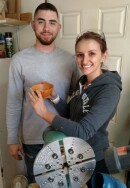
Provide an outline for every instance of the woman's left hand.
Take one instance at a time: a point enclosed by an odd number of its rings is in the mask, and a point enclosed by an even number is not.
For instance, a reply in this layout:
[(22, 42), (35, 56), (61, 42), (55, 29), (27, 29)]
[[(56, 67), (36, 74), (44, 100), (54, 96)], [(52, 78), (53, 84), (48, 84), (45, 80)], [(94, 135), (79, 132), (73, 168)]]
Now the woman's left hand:
[(47, 109), (42, 96), (40, 91), (36, 90), (35, 93), (31, 88), (30, 91), (28, 93), (29, 98), (32, 106), (35, 111), (40, 117), (44, 119), (44, 116), (48, 110)]

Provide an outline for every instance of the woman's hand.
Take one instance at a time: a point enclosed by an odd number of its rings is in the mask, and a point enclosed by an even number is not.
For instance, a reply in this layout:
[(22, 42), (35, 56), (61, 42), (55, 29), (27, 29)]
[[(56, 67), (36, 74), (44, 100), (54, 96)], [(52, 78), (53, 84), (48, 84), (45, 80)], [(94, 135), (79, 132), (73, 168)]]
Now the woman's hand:
[(31, 88), (30, 91), (28, 93), (30, 100), (32, 106), (35, 111), (39, 116), (43, 118), (45, 113), (47, 112), (47, 109), (43, 99), (40, 91), (36, 90), (35, 93)]
[(30, 91), (28, 93), (29, 98), (32, 106), (36, 113), (43, 119), (49, 123), (51, 123), (53, 120), (55, 116), (56, 115), (48, 111), (48, 109), (47, 109), (43, 99), (40, 91), (36, 90), (35, 93), (31, 88)]

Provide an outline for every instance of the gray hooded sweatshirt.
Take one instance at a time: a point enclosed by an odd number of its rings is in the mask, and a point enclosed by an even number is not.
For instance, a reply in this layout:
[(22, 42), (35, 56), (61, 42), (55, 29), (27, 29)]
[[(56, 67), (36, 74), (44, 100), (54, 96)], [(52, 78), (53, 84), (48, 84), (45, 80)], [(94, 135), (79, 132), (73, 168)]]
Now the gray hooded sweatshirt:
[(59, 111), (61, 116), (57, 115), (56, 116), (52, 123), (52, 127), (56, 129), (65, 133), (66, 135), (71, 136), (78, 137), (84, 140), (90, 144), (93, 149), (95, 153), (96, 159), (98, 161), (104, 158), (104, 151), (109, 145), (107, 127), (110, 121), (113, 117), (116, 112), (117, 106), (119, 101), (122, 88), (121, 78), (117, 72), (104, 71), (104, 73), (95, 79), (87, 88), (82, 90), (82, 85), (86, 82), (87, 78), (86, 76), (82, 76), (79, 81), (68, 105), (64, 104), (62, 100), (56, 105), (56, 109)]

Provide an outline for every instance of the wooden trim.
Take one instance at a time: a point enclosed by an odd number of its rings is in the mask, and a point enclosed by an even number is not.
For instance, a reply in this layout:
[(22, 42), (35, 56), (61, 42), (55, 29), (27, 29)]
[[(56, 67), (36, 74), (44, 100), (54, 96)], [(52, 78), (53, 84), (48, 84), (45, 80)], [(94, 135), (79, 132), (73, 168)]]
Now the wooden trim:
[(11, 26), (22, 25), (26, 25), (30, 23), (30, 21), (21, 21), (17, 19), (7, 18), (3, 19), (0, 19), (0, 26), (5, 26), (3, 25)]

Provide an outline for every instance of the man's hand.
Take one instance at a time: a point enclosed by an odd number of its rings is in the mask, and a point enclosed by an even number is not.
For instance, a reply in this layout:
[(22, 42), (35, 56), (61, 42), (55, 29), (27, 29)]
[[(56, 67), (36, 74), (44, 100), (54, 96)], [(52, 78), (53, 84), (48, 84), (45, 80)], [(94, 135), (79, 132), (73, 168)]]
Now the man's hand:
[(21, 144), (8, 144), (8, 150), (11, 156), (17, 160), (22, 160), (22, 156), (26, 156), (25, 155), (23, 148)]
[(57, 94), (54, 89), (53, 89), (49, 97), (49, 99), (54, 100), (57, 96)]

